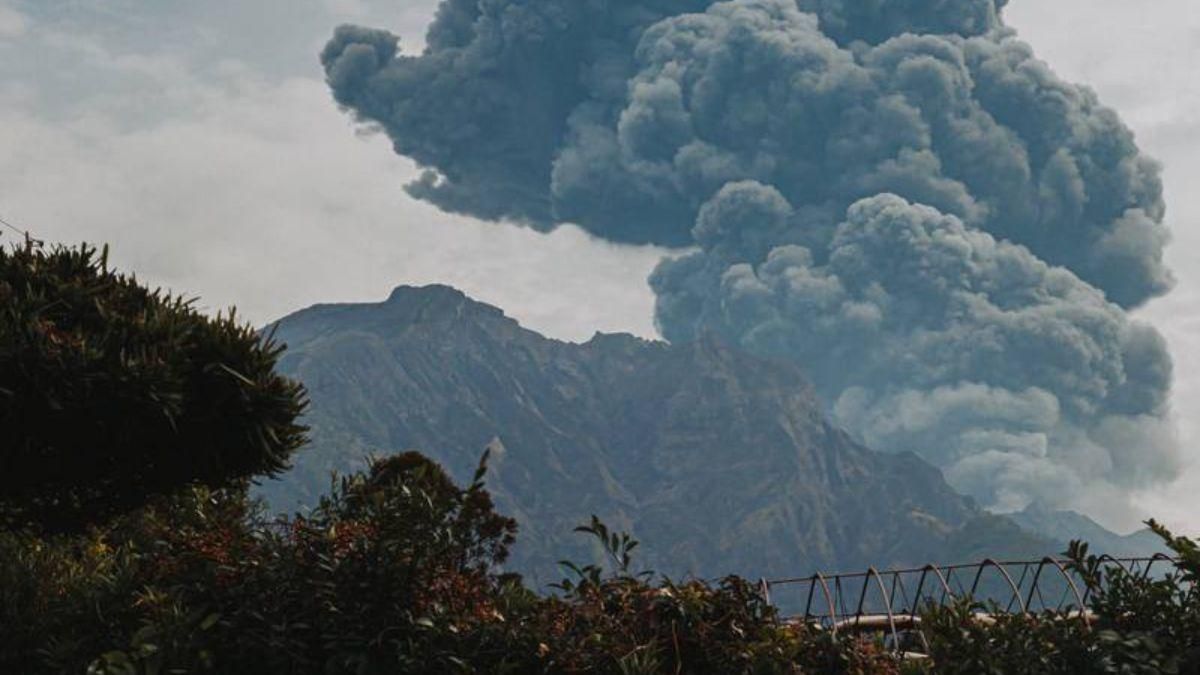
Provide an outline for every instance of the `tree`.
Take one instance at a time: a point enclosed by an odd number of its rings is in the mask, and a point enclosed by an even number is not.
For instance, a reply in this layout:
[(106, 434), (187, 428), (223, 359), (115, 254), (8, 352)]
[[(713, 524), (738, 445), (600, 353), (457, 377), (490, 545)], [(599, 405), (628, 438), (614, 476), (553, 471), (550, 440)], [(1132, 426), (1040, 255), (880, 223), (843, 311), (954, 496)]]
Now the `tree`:
[[(368, 471), (338, 478), (322, 501), (307, 514), (268, 519), (242, 489), (187, 488), (80, 534), (46, 537), (24, 531), (0, 532), (0, 673), (375, 673), (463, 673), (454, 661), (477, 663), (477, 672), (506, 672), (493, 664), (536, 657), (538, 641), (524, 630), (521, 618), (536, 608), (537, 598), (512, 576), (497, 573), (517, 530), (515, 520), (496, 513), (483, 481), (486, 453), (470, 486), (459, 488), (437, 463), (412, 452), (371, 462)], [(507, 672), (537, 672), (524, 667)]]
[(10, 526), (33, 525), (50, 532), (76, 530), (139, 506), (150, 496), (168, 494), (188, 484), (219, 486), (286, 469), (290, 455), (305, 442), (306, 429), (297, 422), (307, 404), (304, 388), (273, 371), (283, 347), (237, 320), (234, 311), (211, 318), (194, 309), (193, 302), (139, 284), (136, 278), (109, 269), (106, 252), (84, 245), (46, 250), (30, 245), (0, 251), (0, 519)]

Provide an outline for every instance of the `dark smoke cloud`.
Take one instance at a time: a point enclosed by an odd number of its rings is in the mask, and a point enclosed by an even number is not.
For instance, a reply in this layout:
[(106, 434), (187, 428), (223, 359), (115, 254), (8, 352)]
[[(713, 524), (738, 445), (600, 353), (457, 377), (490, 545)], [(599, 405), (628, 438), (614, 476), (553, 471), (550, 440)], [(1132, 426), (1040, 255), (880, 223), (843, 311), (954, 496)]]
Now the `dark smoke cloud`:
[(1163, 339), (1152, 329), (1129, 321), (1122, 309), (1066, 269), (1047, 265), (1027, 249), (966, 226), (961, 219), (889, 194), (866, 198), (852, 205), (819, 263), (810, 249), (797, 244), (775, 246), (757, 264), (733, 261), (720, 247), (704, 244), (712, 216), (739, 226), (736, 251), (762, 251), (759, 239), (793, 218), (786, 202), (774, 188), (746, 181), (725, 186), (702, 210), (697, 231), (703, 251), (661, 264), (651, 281), (659, 297), (659, 319), (671, 340), (712, 329), (760, 352), (790, 356), (807, 365), (820, 390), (830, 397), (835, 416), (875, 447), (918, 452), (944, 468), (952, 482), (997, 508), (1021, 508), (1030, 497), (1060, 503), (1064, 473), (1083, 486), (1097, 481), (1128, 491), (1172, 477), (1178, 468), (1175, 446), (1163, 417), (1171, 372)]
[(607, 240), (692, 247), (693, 253), (663, 262), (652, 278), (663, 336), (678, 341), (712, 330), (757, 351), (789, 356), (805, 364), (841, 422), (881, 449), (917, 451), (945, 467), (952, 481), (997, 508), (1015, 508), (1032, 498), (1079, 504), (1084, 484), (1119, 494), (1167, 479), (1177, 470), (1177, 451), (1164, 417), (1172, 367), (1161, 337), (1124, 313), (1171, 287), (1161, 256), (1167, 240), (1158, 165), (1140, 153), (1128, 128), (1088, 90), (1062, 82), (1000, 21), (998, 0), (641, 0), (445, 0), (430, 31), (426, 53), (405, 57), (387, 32), (342, 26), (321, 55), (335, 99), (362, 120), (385, 130), (399, 151), (429, 169), (409, 192), (449, 210), (546, 229), (570, 221)]
[(801, 10), (815, 14), (819, 20), (822, 31), (842, 44), (857, 40), (866, 41), (875, 44), (904, 33), (954, 34), (964, 36), (983, 35), (1000, 27), (999, 12), (1008, 0), (801, 0), (797, 3)]

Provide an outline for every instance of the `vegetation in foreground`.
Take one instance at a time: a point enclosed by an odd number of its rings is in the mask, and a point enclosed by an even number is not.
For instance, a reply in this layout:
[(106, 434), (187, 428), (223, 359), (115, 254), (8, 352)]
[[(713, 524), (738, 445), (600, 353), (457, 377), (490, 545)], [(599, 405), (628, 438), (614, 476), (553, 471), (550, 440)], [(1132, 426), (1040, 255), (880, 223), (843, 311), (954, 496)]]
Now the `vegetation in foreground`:
[(81, 534), (44, 536), (10, 531), (0, 538), (0, 672), (29, 673), (799, 673), (1195, 673), (1200, 662), (1200, 554), (1194, 541), (1166, 537), (1181, 560), (1172, 576), (1147, 579), (1105, 569), (1081, 547), (1074, 547), (1072, 563), (1094, 589), (1094, 626), (1056, 615), (1000, 617), (993, 625), (972, 620), (969, 605), (927, 609), (923, 618), (933, 658), (922, 664), (901, 664), (872, 639), (836, 638), (816, 628), (783, 623), (748, 581), (733, 576), (716, 582), (656, 580), (630, 570), (634, 541), (595, 522), (580, 528), (601, 543), (611, 565), (570, 565), (555, 594), (540, 595), (524, 587), (519, 578), (498, 572), (516, 532), (515, 522), (494, 512), (480, 472), (465, 490), (453, 484), (439, 466), (415, 452), (376, 462), (367, 473), (344, 477), (312, 513), (268, 522), (258, 513), (241, 485), (218, 490), (195, 487)]
[(786, 624), (745, 579), (678, 582), (632, 571), (633, 540), (595, 521), (579, 529), (596, 540), (609, 565), (565, 564), (568, 575), (551, 595), (532, 592), (517, 577), (500, 572), (516, 533), (515, 521), (496, 513), (484, 483), (484, 461), (467, 488), (458, 487), (439, 466), (416, 452), (395, 456), (340, 480), (311, 513), (269, 520), (247, 495), (249, 475), (278, 471), (303, 440), (304, 389), (273, 372), (279, 348), (229, 318), (212, 320), (108, 270), (103, 258), (85, 247), (44, 252), (30, 248), (0, 256), (0, 434), (0, 645), (0, 673), (158, 674), (163, 673), (899, 673), (1200, 673), (1200, 547), (1151, 524), (1180, 558), (1169, 577), (1145, 578), (1106, 568), (1081, 545), (1071, 547), (1071, 565), (1092, 590), (1093, 626), (1058, 615), (1000, 617), (993, 624), (975, 621), (969, 604), (927, 610), (922, 618), (932, 659), (901, 664), (873, 640), (838, 637), (810, 626)]
[(455, 673), (610, 672), (614, 673), (893, 672), (894, 663), (868, 643), (838, 643), (819, 632), (782, 625), (749, 582), (733, 577), (715, 583), (658, 581), (630, 573), (630, 553), (637, 543), (594, 523), (584, 528), (604, 543), (616, 566), (609, 574), (592, 565), (574, 566), (554, 596), (541, 596), (525, 588), (519, 579), (496, 572), (514, 538), (515, 522), (494, 512), (480, 472), (471, 486), (460, 490), (436, 464), (411, 452), (376, 463), (368, 473), (344, 477), (312, 513), (271, 522), (260, 519), (240, 487), (214, 491), (197, 487), (81, 535), (39, 537), (26, 533), (6, 533), (0, 547), (0, 625), (5, 626), (0, 672), (166, 673), (171, 672), (322, 673)]
[(0, 526), (34, 526), (43, 531), (75, 532), (98, 520), (133, 510), (155, 495), (166, 495), (193, 483), (219, 487), (237, 479), (274, 474), (286, 468), (290, 457), (305, 441), (305, 428), (296, 422), (306, 404), (303, 387), (274, 372), (282, 348), (228, 314), (211, 318), (194, 309), (191, 302), (141, 285), (136, 278), (111, 270), (104, 251), (85, 245), (44, 250), (31, 245), (0, 250)]

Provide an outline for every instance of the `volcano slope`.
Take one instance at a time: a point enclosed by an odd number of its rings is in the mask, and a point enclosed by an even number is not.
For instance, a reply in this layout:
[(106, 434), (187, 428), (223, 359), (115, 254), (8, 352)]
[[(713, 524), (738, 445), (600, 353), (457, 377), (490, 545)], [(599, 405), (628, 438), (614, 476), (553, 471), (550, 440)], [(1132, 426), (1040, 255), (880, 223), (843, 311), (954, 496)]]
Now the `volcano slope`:
[(594, 514), (643, 541), (639, 564), (670, 576), (780, 575), (1005, 554), (1046, 553), (1052, 546), (1003, 518), (988, 515), (947, 485), (939, 470), (911, 453), (887, 454), (871, 451), (832, 425), (795, 364), (753, 356), (709, 337), (679, 345), (600, 333), (582, 345), (553, 340), (526, 329), (500, 311), (446, 286), (400, 287), (383, 303), (318, 305), (286, 317), (275, 326), (277, 338), (289, 345), (280, 370), (303, 381), (310, 391), (312, 441), (289, 474), (260, 488), (272, 507), (291, 510), (312, 503), (330, 486), (330, 473), (360, 468), (366, 457), (417, 448), (443, 464), (459, 481), (469, 478), (485, 448), (491, 449), (487, 483), (501, 511), (518, 518), (522, 531), (510, 565), (540, 584), (558, 579), (557, 560), (590, 561), (597, 552), (571, 530)]

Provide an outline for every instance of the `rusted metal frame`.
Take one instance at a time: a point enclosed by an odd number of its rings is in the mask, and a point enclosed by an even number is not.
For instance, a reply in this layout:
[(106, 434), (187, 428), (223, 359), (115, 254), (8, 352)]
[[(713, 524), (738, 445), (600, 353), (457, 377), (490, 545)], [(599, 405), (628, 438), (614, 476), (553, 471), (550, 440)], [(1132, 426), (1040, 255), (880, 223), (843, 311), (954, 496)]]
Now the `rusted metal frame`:
[(771, 586), (765, 577), (759, 579), (759, 591), (763, 601), (768, 607), (772, 605), (771, 594)]
[[(1107, 565), (1114, 565), (1128, 575), (1134, 577), (1143, 576), (1143, 571), (1146, 575), (1154, 562), (1165, 559), (1174, 562), (1172, 558), (1159, 553), (1153, 557), (1145, 558), (1118, 558), (1107, 554), (1103, 554), (1097, 557), (1097, 562)], [(1090, 585), (1084, 589), (1083, 598), (1085, 605), (1090, 598), (1093, 590)], [(1145, 570), (1141, 569), (1141, 563), (1147, 563)], [(1101, 584), (1105, 583), (1106, 576), (1101, 580)], [(1064, 590), (1063, 598), (1068, 592)]]
[(873, 567), (868, 567), (868, 578), (864, 580), (863, 589), (859, 603), (858, 616), (861, 620), (863, 603), (865, 602), (869, 580), (871, 576), (873, 576), (879, 589), (884, 605), (888, 619), (889, 628), (891, 632), (893, 640), (893, 644), (898, 646), (900, 641), (891, 602), (888, 597), (885, 585), (878, 571)]
[(1130, 574), (1140, 577), (1142, 573), (1142, 561), (1133, 561), (1130, 565)]
[[(1022, 588), (1029, 571), (1030, 565), (1027, 563), (1021, 563), (1020, 565), (1022, 570), (1020, 578), (1016, 581), (1018, 589)], [(1012, 599), (1010, 599), (1009, 603), (1006, 607), (1006, 612), (1011, 613), (1012, 609), (1013, 599), (1017, 601), (1023, 612), (1028, 613), (1028, 609), (1020, 599), (1019, 595)]]
[(1037, 564), (1036, 569), (1026, 601), (1026, 608), (1032, 608), (1032, 602), (1034, 593), (1036, 592), (1041, 602), (1042, 611), (1046, 611), (1047, 607), (1044, 596), (1042, 595), (1039, 583), (1042, 571), (1049, 558), (1045, 558), (1041, 562)]
[[(1070, 593), (1070, 588), (1064, 588), (1057, 602), (1056, 610), (1061, 612), (1063, 608), (1068, 606), (1068, 602)], [(1084, 598), (1086, 598), (1086, 587), (1084, 593)], [(1081, 612), (1084, 607), (1080, 607)], [(1086, 603), (1086, 600), (1081, 601)]]
[[(838, 607), (841, 611), (841, 617), (846, 618), (850, 616), (846, 608), (845, 601), (845, 594), (842, 588), (842, 581), (843, 577), (839, 575), (834, 577), (834, 592), (837, 599), (837, 603)], [(835, 621), (838, 617), (834, 617)], [(860, 575), (853, 575), (856, 577)]]
[(1081, 621), (1084, 623), (1085, 630), (1090, 629), (1090, 625), (1087, 620), (1087, 605), (1074, 580), (1062, 564), (1056, 560), (1053, 563), (1065, 580), (1070, 588), (1071, 592), (1075, 597), (1078, 603), (1077, 608), (1080, 614)]
[(962, 579), (962, 571), (977, 567), (977, 565), (957, 565), (948, 568), (947, 581), (957, 584), (958, 594), (953, 597), (962, 598), (969, 595)]
[(864, 606), (868, 587), (873, 575), (872, 574), (873, 567), (869, 567), (865, 577), (863, 577), (863, 583), (859, 594), (860, 596), (853, 616), (857, 619), (860, 619), (864, 614)]
[(904, 604), (905, 610), (912, 614), (916, 614), (916, 607), (912, 605), (903, 582), (902, 573), (898, 572), (891, 573), (892, 579), (892, 586), (891, 593), (889, 597), (889, 601), (894, 607), (895, 603), (895, 594), (898, 587)]
[(829, 620), (831, 623), (831, 632), (835, 637), (837, 633), (836, 614), (835, 604), (828, 585), (825, 578), (821, 573), (817, 573), (813, 578), (815, 581), (819, 582), (825, 596), (829, 611)]
[[(1153, 557), (1131, 558), (1109, 558), (1114, 562), (1125, 564), (1140, 562), (1155, 562), (1162, 561), (1175, 562), (1174, 558), (1165, 554), (1159, 553)], [(810, 582), (813, 577), (796, 577), (768, 580), (772, 586), (806, 583)], [(997, 564), (1007, 567), (1011, 567), (1019, 565), (1038, 565), (1041, 560), (1017, 560), (1015, 561), (997, 561)], [(948, 571), (952, 570), (973, 569), (978, 567), (979, 563), (963, 563), (951, 565), (940, 565), (939, 568)], [(925, 571), (930, 565), (915, 567), (886, 571), (887, 574), (894, 573), (915, 574)], [(870, 576), (867, 572), (837, 574), (845, 579)]]
[(1096, 559), (1101, 563), (1110, 563), (1116, 565), (1126, 572), (1130, 571), (1129, 567), (1126, 564), (1126, 562), (1137, 562), (1136, 559), (1127, 561), (1111, 556), (1107, 554), (1103, 554)]
[(1157, 553), (1147, 560), (1145, 569), (1143, 571), (1142, 579), (1144, 580), (1149, 578), (1150, 572), (1151, 569), (1156, 562), (1165, 561), (1172, 564), (1176, 562), (1175, 558), (1162, 553)]
[[(1020, 603), (1020, 590), (1004, 567), (995, 561), (989, 558), (982, 561), (979, 565), (972, 585), (970, 594), (973, 599), (983, 574), (984, 570), (990, 567), (994, 568), (999, 571), (1003, 578), (1008, 584), (1013, 593), (1013, 595)], [(1022, 614), (1028, 613), (1026, 607), (1023, 603), (1019, 606)]]
[[(1042, 601), (1043, 611), (1048, 611), (1063, 612), (1064, 608), (1068, 606), (1068, 600), (1072, 590), (1072, 584), (1065, 584), (1061, 593), (1051, 609), (1046, 603), (1043, 590), (1039, 586), (1038, 593), (1039, 597)], [(1057, 559), (1052, 559), (1051, 562), (1062, 568), (1062, 572), (1066, 572), (1065, 568), (1062, 561)], [(1084, 596), (1086, 599), (1086, 588)]]
[(805, 612), (804, 617), (806, 622), (812, 617), (811, 610), (813, 597), (815, 592), (816, 584), (816, 575), (815, 577), (810, 578), (808, 584), (809, 590), (805, 606)]
[[(1103, 554), (1096, 559), (1103, 564), (1111, 564), (1115, 565), (1127, 574), (1133, 574), (1131, 567), (1126, 565), (1127, 561), (1131, 565), (1136, 565), (1138, 561), (1136, 559), (1125, 561), (1114, 557), (1107, 554)], [(1085, 603), (1090, 599), (1093, 589), (1089, 584), (1084, 591), (1083, 597)]]
[[(812, 577), (772, 581), (760, 579), (760, 590), (769, 602), (772, 588), (777, 585), (806, 583), (810, 586), (805, 611), (806, 619), (813, 618), (812, 607), (816, 585), (820, 583), (829, 611), (828, 620), (836, 626), (838, 618), (851, 617), (846, 605), (846, 589), (841, 588), (843, 580), (861, 579), (863, 584), (857, 616), (862, 616), (865, 602), (866, 586), (874, 578), (894, 623), (896, 614), (896, 591), (899, 590), (905, 602), (912, 604), (912, 615), (916, 614), (924, 597), (927, 576), (933, 572), (941, 587), (941, 604), (966, 592), (961, 576), (964, 570), (975, 569), (975, 575), (971, 588), (971, 595), (977, 592), (982, 575), (988, 567), (996, 567), (1014, 592), (1006, 611), (1010, 611), (1014, 602), (1027, 613), (1032, 611), (1034, 594), (1038, 596), (1044, 610), (1049, 609), (1042, 587), (1042, 573), (1047, 565), (1054, 567), (1066, 583), (1062, 597), (1054, 609), (1061, 610), (1066, 604), (1066, 599), (1072, 595), (1079, 604), (1081, 617), (1086, 615), (1086, 602), (1090, 595), (1090, 589), (1081, 595), (1078, 585), (1064, 566), (1064, 562), (1047, 556), (1040, 561), (999, 562), (989, 558), (980, 563), (939, 566), (930, 564), (920, 568), (912, 568), (885, 572), (892, 577), (890, 594), (882, 573), (874, 568), (862, 573), (845, 574), (828, 577), (818, 573)], [(1148, 558), (1117, 558), (1106, 555), (1099, 558), (1104, 564), (1117, 566), (1131, 574), (1149, 577), (1155, 564), (1161, 561), (1173, 564), (1176, 560), (1167, 554), (1158, 553)], [(902, 574), (919, 574), (915, 595), (909, 600)], [(1022, 602), (1022, 589), (1031, 569), (1035, 570), (1028, 592)], [(1009, 566), (1022, 565), (1020, 581), (1014, 581)], [(928, 599), (934, 600), (937, 592), (935, 588)], [(834, 590), (830, 589), (829, 579), (834, 580)], [(954, 583), (960, 587), (957, 594), (953, 587)]]
[[(1080, 618), (1086, 630), (1090, 630), (1090, 626), (1087, 620), (1086, 611), (1086, 606), (1076, 584), (1064, 567), (1058, 560), (1049, 557), (1045, 557), (1038, 566), (1033, 583), (1036, 589), (1041, 573), (1045, 566), (1049, 564), (1060, 573), (1078, 602), (1077, 606), (1079, 610)], [(1058, 610), (1062, 608), (1060, 603)], [(1043, 607), (1045, 606), (1043, 597)]]
[(943, 591), (942, 601), (943, 605), (947, 597), (955, 597), (945, 577), (938, 566), (931, 564), (923, 568), (914, 599), (918, 606), (914, 607), (914, 612), (918, 611), (922, 596), (921, 593), (928, 573), (932, 571), (937, 579), (940, 583)]
[[(891, 574), (893, 579), (892, 588), (892, 594), (888, 601), (894, 608), (894, 595), (898, 586), (905, 605), (904, 611), (911, 617), (911, 625), (909, 629), (915, 632), (921, 642), (925, 654), (929, 654), (930, 646), (927, 637), (920, 626), (918, 599), (909, 599), (903, 579), (903, 572), (895, 572)], [(902, 659), (907, 650), (899, 649)], [(899, 638), (894, 636), (897, 645), (899, 645)]]
[(913, 601), (914, 604), (913, 609), (913, 613), (919, 611), (922, 600), (921, 593), (924, 586), (925, 580), (928, 574), (928, 569), (923, 569), (917, 583), (916, 589)]
[[(912, 611), (915, 615), (920, 609), (920, 604), (922, 600), (922, 591), (928, 574), (932, 572), (941, 585), (943, 594), (941, 603), (944, 604), (947, 597), (955, 597), (945, 577), (937, 566), (932, 564), (928, 564), (921, 570), (921, 574), (914, 597), (914, 606)], [(929, 652), (930, 647), (928, 639), (922, 627), (918, 627), (916, 631), (927, 653)]]
[(909, 580), (910, 584), (905, 584), (903, 577), (900, 581), (900, 587), (901, 593), (904, 598), (906, 605), (911, 613), (916, 614), (919, 610), (919, 599), (911, 595), (908, 590), (911, 585), (911, 579)]
[(897, 589), (897, 584), (899, 580), (899, 573), (895, 572), (889, 572), (889, 576), (891, 581), (891, 587), (888, 596), (888, 603), (894, 607), (895, 602), (895, 597)]

